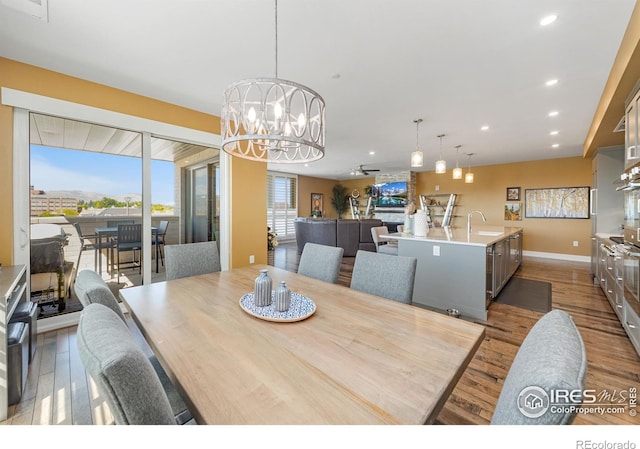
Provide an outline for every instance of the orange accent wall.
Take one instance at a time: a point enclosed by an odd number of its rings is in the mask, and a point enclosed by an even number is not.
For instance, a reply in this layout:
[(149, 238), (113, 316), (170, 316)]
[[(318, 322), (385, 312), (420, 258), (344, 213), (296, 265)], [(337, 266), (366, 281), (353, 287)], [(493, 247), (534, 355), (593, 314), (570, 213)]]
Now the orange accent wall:
[[(371, 186), (375, 180), (373, 177), (367, 178), (359, 178), (351, 180), (340, 181), (328, 179), (305, 176), (298, 176), (298, 216), (305, 217), (309, 217), (311, 213), (311, 193), (324, 193), (324, 216), (327, 218), (337, 218), (337, 214), (331, 203), (333, 185), (340, 183), (346, 187), (349, 194), (355, 189), (359, 191), (362, 199), (365, 198), (364, 190), (366, 186)], [(351, 218), (349, 209), (342, 218)]]
[[(216, 134), (220, 134), (220, 122), (219, 117), (84, 80), (0, 57), (0, 86), (91, 106)], [(231, 257), (236, 266), (249, 264), (239, 262), (244, 259), (244, 253), (256, 254), (256, 261), (266, 261), (266, 235), (260, 239), (253, 239), (254, 235), (263, 234), (266, 221), (266, 207), (263, 199), (260, 208), (242, 207), (243, 202), (253, 204), (257, 192), (263, 192), (266, 185), (266, 164), (247, 165), (233, 161), (231, 170), (233, 180), (243, 179), (242, 183), (234, 182), (235, 188), (240, 189), (232, 194), (232, 203), (241, 203), (232, 209), (230, 224), (232, 229), (240, 222), (242, 232), (232, 232)], [(12, 167), (13, 139), (13, 111), (11, 107), (0, 105), (0, 190), (0, 262), (7, 265), (12, 264), (13, 241), (12, 188), (13, 180)], [(264, 250), (264, 259), (260, 254)]]
[(298, 176), (298, 216), (303, 217), (310, 217), (311, 211), (311, 193), (320, 193), (324, 194), (324, 217), (329, 218), (338, 218), (335, 209), (331, 206), (332, 188), (338, 181), (320, 178), (305, 176)]
[(231, 228), (231, 257), (230, 266), (234, 268), (249, 265), (249, 256), (254, 255), (256, 264), (267, 264), (267, 175), (266, 164), (234, 157), (231, 161), (232, 172), (231, 179), (231, 214), (233, 221)]
[[(465, 184), (463, 180), (452, 180), (451, 169), (445, 174), (436, 174), (432, 171), (416, 173), (416, 189), (418, 194), (439, 193), (459, 193), (453, 226), (466, 226), (468, 212), (472, 210), (481, 210), (487, 218), (487, 225), (510, 226), (524, 227), (523, 250), (530, 251), (556, 253), (583, 256), (590, 256), (591, 219), (549, 219), (524, 217), (524, 202), (525, 189), (559, 187), (591, 186), (591, 160), (580, 157), (575, 157), (486, 166), (470, 167), (475, 177), (474, 184)], [(521, 187), (522, 221), (504, 221), (504, 211), (506, 201), (506, 187)], [(477, 214), (472, 219), (474, 224), (483, 224)], [(579, 241), (579, 247), (573, 247), (573, 241)], [(436, 184), (439, 189), (436, 193)]]

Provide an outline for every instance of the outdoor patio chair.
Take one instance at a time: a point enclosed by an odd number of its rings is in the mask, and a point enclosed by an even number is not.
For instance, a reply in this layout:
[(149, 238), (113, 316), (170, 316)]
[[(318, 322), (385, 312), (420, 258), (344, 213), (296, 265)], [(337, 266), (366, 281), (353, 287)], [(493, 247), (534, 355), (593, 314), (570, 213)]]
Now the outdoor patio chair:
[[(111, 265), (114, 266), (114, 252), (117, 252), (116, 269), (117, 267), (117, 282), (119, 283), (120, 278), (121, 260), (121, 253), (128, 252), (133, 252), (133, 259), (129, 266), (138, 268), (139, 273), (141, 273), (141, 260), (142, 238), (142, 224), (121, 224), (117, 226), (117, 235), (113, 242), (113, 248), (111, 254)], [(136, 253), (138, 257), (136, 261)]]
[(79, 223), (75, 222), (73, 225), (77, 232), (80, 243), (80, 248), (76, 265), (76, 276), (79, 269), (81, 256), (83, 251), (88, 250), (93, 250), (94, 254), (94, 271), (97, 271), (97, 245), (96, 234), (83, 234)]

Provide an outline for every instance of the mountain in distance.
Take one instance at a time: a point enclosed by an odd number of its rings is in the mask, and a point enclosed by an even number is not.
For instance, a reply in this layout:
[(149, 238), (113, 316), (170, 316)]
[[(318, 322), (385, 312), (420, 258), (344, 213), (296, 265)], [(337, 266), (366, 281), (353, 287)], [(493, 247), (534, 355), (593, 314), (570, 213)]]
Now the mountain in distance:
[(51, 190), (49, 191), (45, 191), (45, 195), (51, 197), (74, 198), (85, 201), (85, 202), (102, 200), (104, 197), (116, 199), (118, 201), (125, 202), (125, 197), (129, 197), (131, 203), (141, 201), (143, 200), (141, 194), (124, 194), (116, 195), (94, 192), (90, 192), (79, 190)]

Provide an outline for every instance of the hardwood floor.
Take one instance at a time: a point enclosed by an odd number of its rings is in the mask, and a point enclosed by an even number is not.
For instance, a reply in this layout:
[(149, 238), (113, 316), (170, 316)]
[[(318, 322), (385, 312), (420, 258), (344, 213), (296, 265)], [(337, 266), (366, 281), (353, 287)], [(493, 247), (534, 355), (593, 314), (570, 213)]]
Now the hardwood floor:
[[(595, 286), (589, 273), (589, 264), (585, 263), (525, 257), (523, 263), (516, 276), (531, 279), (545, 280), (552, 283), (552, 308), (568, 311), (578, 326), (586, 346), (588, 362), (587, 388), (612, 393), (640, 386), (640, 360), (599, 286)], [(30, 366), (26, 390), (20, 403), (10, 407), (8, 419), (0, 423), (6, 425), (35, 424), (112, 424), (113, 420), (107, 407), (81, 363), (76, 348), (76, 327), (72, 327), (38, 335), (36, 357)], [(480, 323), (486, 326), (486, 337), (438, 418), (438, 424), (487, 424), (490, 420), (505, 377), (519, 346), (529, 330), (543, 314), (507, 305), (494, 303), (490, 307), (487, 322)], [(294, 244), (281, 244), (269, 256), (269, 264), (296, 272), (299, 258)], [(639, 419), (625, 414), (579, 414), (573, 424), (638, 424)], [(343, 258), (338, 283), (349, 286), (355, 258)], [(150, 352), (130, 319), (129, 326), (138, 337), (145, 350)]]

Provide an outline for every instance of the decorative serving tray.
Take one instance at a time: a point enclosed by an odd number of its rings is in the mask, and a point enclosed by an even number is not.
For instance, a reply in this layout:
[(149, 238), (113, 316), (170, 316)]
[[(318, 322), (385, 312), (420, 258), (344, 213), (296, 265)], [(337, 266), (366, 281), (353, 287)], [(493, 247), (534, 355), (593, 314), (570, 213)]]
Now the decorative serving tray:
[(289, 309), (284, 312), (279, 312), (274, 309), (275, 296), (275, 292), (272, 290), (272, 302), (269, 306), (261, 307), (256, 306), (254, 302), (254, 292), (246, 293), (239, 301), (240, 307), (249, 314), (263, 320), (277, 322), (295, 322), (304, 320), (314, 314), (316, 310), (316, 306), (314, 302), (305, 296), (291, 291), (291, 300)]

